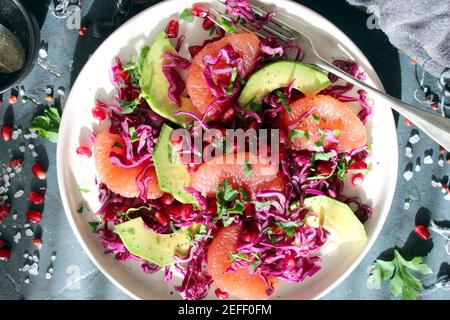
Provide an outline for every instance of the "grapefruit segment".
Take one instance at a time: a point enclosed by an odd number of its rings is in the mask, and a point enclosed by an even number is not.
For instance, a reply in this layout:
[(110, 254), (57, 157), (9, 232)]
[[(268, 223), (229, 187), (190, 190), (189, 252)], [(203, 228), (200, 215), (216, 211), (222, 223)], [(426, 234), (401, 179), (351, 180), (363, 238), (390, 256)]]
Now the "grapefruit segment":
[[(112, 151), (120, 155), (124, 155), (125, 151), (124, 149), (114, 145), (117, 143), (121, 145), (125, 145), (121, 136), (116, 134), (112, 134), (108, 132), (103, 132), (97, 135), (94, 147), (95, 164), (98, 177), (111, 191), (127, 198), (135, 198), (139, 196), (139, 191), (136, 185), (136, 178), (149, 163), (144, 163), (139, 166), (131, 168), (125, 168), (119, 167), (111, 163), (109, 156)], [(147, 199), (156, 199), (162, 196), (163, 192), (160, 190), (154, 168), (152, 166), (147, 172), (147, 177), (151, 178), (148, 185)]]
[[(269, 288), (263, 279), (258, 275), (254, 274), (250, 274), (249, 270), (243, 268), (239, 268), (235, 271), (227, 272), (232, 263), (230, 257), (232, 253), (236, 252), (236, 246), (240, 232), (240, 228), (237, 224), (229, 227), (220, 229), (209, 247), (207, 252), (208, 264), (208, 271), (217, 287), (224, 291), (243, 299), (249, 300), (254, 299), (267, 299), (268, 297), (266, 293)], [(277, 278), (269, 278), (268, 281), (274, 289), (277, 285)]]
[[(194, 58), (191, 66), (189, 70), (186, 85), (187, 91), (191, 99), (194, 106), (198, 109), (199, 113), (203, 115), (206, 111), (209, 105), (217, 99), (211, 92), (203, 76), (203, 71), (206, 67), (203, 61), (204, 57), (208, 55), (215, 57), (219, 54), (220, 50), (227, 45), (231, 45), (235, 51), (239, 54), (243, 61), (243, 70), (246, 75), (253, 69), (256, 60), (260, 53), (260, 41), (258, 37), (252, 33), (243, 33), (241, 34), (234, 34), (228, 35), (221, 39), (206, 45)], [(219, 118), (220, 112), (227, 104), (218, 104), (216, 110), (212, 110), (207, 114), (208, 119), (215, 120)], [(230, 75), (212, 75), (215, 81), (225, 82), (229, 81)], [(213, 68), (220, 69), (226, 66), (225, 62), (220, 61)]]
[[(268, 159), (262, 157), (258, 157), (251, 153), (239, 153), (234, 156), (230, 154), (226, 156), (215, 157), (214, 159), (201, 165), (198, 169), (191, 177), (190, 186), (205, 196), (214, 196), (217, 192), (218, 186), (222, 184), (224, 180), (228, 181), (235, 190), (242, 188), (246, 191), (252, 194), (258, 191), (265, 190), (273, 190), (282, 191), (284, 187), (283, 181), (277, 165), (270, 163)], [(244, 169), (246, 159), (251, 167), (251, 174)]]
[[(292, 147), (297, 150), (305, 150), (315, 151), (316, 147), (315, 143), (320, 141), (322, 133), (318, 132), (318, 128), (323, 129), (337, 130), (340, 132), (336, 137), (339, 142), (336, 147), (337, 152), (348, 152), (366, 144), (366, 129), (364, 125), (361, 121), (348, 105), (330, 96), (324, 95), (319, 95), (311, 97), (304, 97), (290, 104), (291, 112), (283, 111), (281, 118), (281, 124), (284, 128), (298, 124), (294, 129), (306, 131), (309, 136), (309, 140), (303, 137), (292, 139), (291, 142)], [(314, 107), (315, 121), (312, 116), (305, 118), (300, 122), (299, 121), (303, 115)], [(326, 148), (328, 144), (326, 140), (322, 147)]]

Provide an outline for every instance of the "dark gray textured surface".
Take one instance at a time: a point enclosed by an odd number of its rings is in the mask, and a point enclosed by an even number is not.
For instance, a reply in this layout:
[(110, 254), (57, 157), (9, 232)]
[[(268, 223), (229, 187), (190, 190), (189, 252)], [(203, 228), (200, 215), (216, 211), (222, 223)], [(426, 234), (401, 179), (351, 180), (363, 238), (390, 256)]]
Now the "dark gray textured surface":
[[(44, 246), (40, 253), (40, 272), (38, 276), (30, 276), (30, 284), (24, 284), (25, 274), (19, 271), (24, 261), (22, 257), (24, 250), (34, 251), (30, 238), (23, 236), (17, 245), (12, 239), (17, 230), (14, 225), (23, 225), (28, 204), (25, 197), (14, 199), (13, 206), (18, 215), (17, 221), (10, 215), (0, 227), (1, 237), (6, 239), (13, 250), (13, 258), (8, 262), (0, 262), (0, 299), (127, 299), (129, 298), (103, 276), (90, 261), (79, 245), (67, 222), (59, 196), (56, 175), (55, 154), (56, 146), (44, 140), (36, 139), (34, 143), (40, 156), (49, 166), (44, 216), (42, 224)], [(406, 126), (401, 117), (398, 125), (399, 147), (399, 177), (394, 201), (388, 218), (378, 239), (369, 254), (348, 278), (324, 298), (331, 299), (391, 299), (389, 288), (384, 284), (380, 290), (369, 290), (366, 285), (368, 267), (379, 254), (394, 246), (402, 247), (406, 241), (417, 250), (432, 250), (425, 258), (435, 273), (424, 280), (433, 283), (442, 264), (450, 260), (444, 249), (445, 239), (433, 233), (432, 240), (420, 241), (412, 233), (419, 208), (428, 208), (438, 220), (450, 220), (449, 202), (444, 200), (440, 190), (431, 187), (431, 175), (442, 177), (450, 173), (450, 165), (445, 163), (444, 167), (437, 166), (438, 146), (422, 134), (420, 140), (413, 148), (413, 159), (406, 158), (404, 150), (412, 128)], [(388, 92), (409, 102), (417, 104), (412, 95), (417, 86), (413, 67), (409, 58), (398, 54), (379, 30), (371, 30), (366, 27), (367, 15), (341, 2), (324, 6), (325, 1), (298, 1), (311, 7), (332, 21), (352, 38), (361, 48), (373, 64)], [(64, 86), (68, 94), (70, 84), (89, 55), (93, 52), (100, 41), (92, 39), (90, 30), (85, 38), (79, 38), (77, 31), (67, 29), (65, 20), (55, 18), (49, 14), (45, 18), (39, 17), (42, 22), (42, 39), (49, 43), (49, 60), (52, 67), (62, 77), (57, 77), (37, 66), (23, 84), (27, 92), (36, 97), (38, 101), (44, 102), (46, 85)], [(2, 118), (13, 113), (16, 124), (26, 129), (37, 107), (32, 102), (20, 103), (8, 109), (6, 93), (0, 110)], [(83, 1), (83, 13), (86, 23), (103, 19), (112, 11), (112, 1), (101, 0), (91, 5), (92, 1)], [(433, 165), (422, 165), (421, 173), (414, 173), (414, 178), (407, 183), (402, 176), (404, 167), (419, 156), (423, 159), (426, 149), (433, 149)], [(31, 187), (38, 187), (39, 183), (30, 175), (31, 156), (28, 151), (23, 177), (12, 185), (17, 189), (23, 186), (26, 195)], [(5, 143), (0, 141), (0, 163), (7, 163), (10, 154), (19, 143)], [(450, 293), (442, 290), (423, 296), (427, 299), (450, 299)], [(56, 252), (56, 259), (53, 264), (55, 270), (51, 280), (45, 280), (45, 273), (51, 262), (52, 252)], [(412, 198), (409, 210), (402, 209), (406, 197)], [(70, 73), (69, 64), (74, 58), (74, 70)], [(34, 4), (40, 10), (45, 4), (39, 4)], [(427, 82), (434, 84), (436, 80), (429, 78)], [(60, 103), (64, 106), (64, 96)]]

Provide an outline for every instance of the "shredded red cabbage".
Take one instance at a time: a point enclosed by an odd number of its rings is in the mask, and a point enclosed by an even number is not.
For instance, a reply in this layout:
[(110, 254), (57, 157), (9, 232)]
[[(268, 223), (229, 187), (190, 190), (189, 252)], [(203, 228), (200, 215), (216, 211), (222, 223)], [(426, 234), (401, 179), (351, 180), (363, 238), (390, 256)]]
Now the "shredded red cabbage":
[(265, 24), (269, 23), (272, 18), (275, 14), (272, 10), (266, 16), (262, 17), (255, 14), (252, 8), (252, 4), (246, 0), (226, 0), (225, 4), (227, 8), (232, 14), (250, 24), (257, 29), (261, 29)]

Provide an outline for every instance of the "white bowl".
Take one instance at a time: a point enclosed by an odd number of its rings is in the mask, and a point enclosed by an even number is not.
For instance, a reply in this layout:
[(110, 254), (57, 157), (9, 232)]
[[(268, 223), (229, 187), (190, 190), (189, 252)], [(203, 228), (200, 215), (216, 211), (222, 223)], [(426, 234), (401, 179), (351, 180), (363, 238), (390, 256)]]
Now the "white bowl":
[[(133, 261), (123, 264), (103, 253), (103, 248), (87, 223), (93, 218), (91, 214), (79, 214), (77, 210), (81, 202), (95, 212), (99, 205), (94, 181), (95, 171), (93, 159), (81, 159), (74, 150), (82, 143), (86, 143), (89, 130), (99, 131), (103, 129), (96, 124), (90, 112), (97, 98), (113, 102), (114, 90), (109, 78), (109, 71), (116, 56), (126, 60), (137, 56), (140, 47), (145, 43), (150, 44), (159, 32), (164, 29), (170, 19), (176, 17), (184, 8), (189, 7), (199, 0), (171, 0), (162, 2), (144, 11), (131, 19), (119, 28), (99, 47), (86, 64), (73, 86), (65, 107), (61, 123), (57, 154), (57, 164), (58, 180), (65, 212), (72, 228), (85, 251), (96, 266), (117, 286), (132, 297), (138, 299), (177, 299), (180, 295), (173, 289), (173, 284), (179, 284), (181, 279), (175, 279), (172, 283), (164, 284), (161, 272), (151, 276), (141, 273), (139, 263)], [(397, 139), (393, 115), (389, 106), (383, 105), (381, 101), (372, 100), (375, 110), (374, 116), (367, 126), (369, 139), (373, 146), (373, 171), (365, 180), (363, 186), (356, 194), (373, 207), (374, 215), (365, 225), (369, 241), (363, 246), (351, 243), (341, 246), (331, 254), (323, 257), (322, 268), (316, 275), (298, 284), (282, 283), (273, 299), (316, 299), (327, 293), (345, 279), (360, 262), (373, 245), (387, 217), (395, 189), (397, 173)], [(268, 0), (263, 3), (272, 6), (275, 2), (278, 13), (287, 14), (295, 20), (302, 19), (322, 30), (314, 35), (314, 40), (319, 51), (329, 60), (335, 57), (353, 60), (362, 66), (368, 75), (367, 82), (379, 89), (383, 90), (380, 80), (365, 56), (351, 40), (333, 24), (315, 12), (299, 4), (284, 0)], [(180, 32), (187, 35), (186, 45), (201, 44), (207, 35), (198, 24), (183, 23)], [(90, 188), (92, 192), (82, 193), (79, 188)], [(213, 289), (208, 298), (215, 298)], [(188, 56), (185, 48), (180, 54)]]

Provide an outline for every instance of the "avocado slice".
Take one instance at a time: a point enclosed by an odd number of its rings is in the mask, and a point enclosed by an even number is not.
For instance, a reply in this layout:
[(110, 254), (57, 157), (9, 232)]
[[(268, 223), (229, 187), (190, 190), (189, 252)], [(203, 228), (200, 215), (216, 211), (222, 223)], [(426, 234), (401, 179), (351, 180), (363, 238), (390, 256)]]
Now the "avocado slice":
[(160, 57), (166, 52), (177, 53), (171, 44), (165, 32), (161, 32), (156, 38), (149, 50), (142, 52), (141, 61), (142, 61), (141, 68), (140, 87), (142, 92), (142, 96), (146, 99), (153, 111), (165, 118), (185, 128), (192, 121), (191, 117), (183, 115), (177, 116), (173, 115), (177, 112), (182, 111), (192, 112), (198, 115), (198, 111), (193, 106), (190, 99), (181, 96), (182, 105), (179, 107), (169, 99), (168, 95), (169, 83), (163, 73), (162, 68), (164, 60)]
[(320, 224), (327, 231), (336, 236), (338, 242), (363, 241), (367, 241), (367, 235), (363, 224), (358, 219), (348, 205), (346, 204), (326, 196), (317, 196), (305, 199), (304, 205), (319, 214)]
[(116, 225), (115, 228), (125, 246), (130, 253), (141, 258), (163, 267), (174, 264), (173, 257), (176, 255), (182, 257), (186, 257), (188, 253), (191, 241), (190, 240), (198, 231), (198, 225), (186, 228), (179, 229), (177, 233), (167, 234), (160, 234), (146, 227), (142, 218), (138, 218)]
[(173, 195), (175, 199), (183, 203), (189, 203), (196, 204), (197, 202), (193, 196), (185, 190), (185, 186), (189, 186), (190, 182), (190, 175), (185, 165), (181, 163), (180, 158), (173, 149), (173, 146), (171, 142), (171, 137), (173, 130), (169, 125), (164, 124), (162, 128), (156, 145), (153, 154), (153, 160), (160, 188), (164, 191)]
[(239, 97), (238, 102), (240, 106), (247, 107), (250, 103), (261, 104), (263, 98), (271, 92), (277, 89), (287, 87), (295, 78), (294, 88), (300, 91), (307, 96), (314, 95), (326, 88), (331, 84), (326, 74), (312, 65), (291, 61), (283, 60), (268, 64), (251, 75), (244, 87)]

